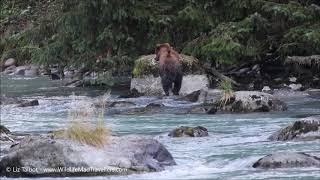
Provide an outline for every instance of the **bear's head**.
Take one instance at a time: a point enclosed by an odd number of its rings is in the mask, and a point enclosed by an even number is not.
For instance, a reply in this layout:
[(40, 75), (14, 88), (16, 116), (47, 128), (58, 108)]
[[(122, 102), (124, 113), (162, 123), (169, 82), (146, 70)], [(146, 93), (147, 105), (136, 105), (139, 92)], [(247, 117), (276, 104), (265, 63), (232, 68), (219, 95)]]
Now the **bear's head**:
[(172, 48), (171, 47), (169, 43), (164, 43), (162, 44), (157, 44), (156, 46), (155, 53), (156, 55), (155, 60), (158, 61), (159, 61), (160, 57), (166, 57), (170, 55), (170, 52)]

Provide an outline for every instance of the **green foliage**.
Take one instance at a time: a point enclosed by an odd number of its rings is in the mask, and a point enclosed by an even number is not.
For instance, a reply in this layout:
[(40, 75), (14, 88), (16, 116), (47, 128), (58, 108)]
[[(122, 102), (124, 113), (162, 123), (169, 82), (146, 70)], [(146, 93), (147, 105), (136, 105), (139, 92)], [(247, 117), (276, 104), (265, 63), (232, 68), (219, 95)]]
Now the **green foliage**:
[[(267, 28), (265, 25), (266, 20), (257, 13), (239, 22), (221, 23), (217, 28), (213, 30), (209, 36), (200, 41), (197, 46), (191, 48), (187, 46), (183, 51), (183, 52), (192, 54), (193, 55), (202, 57), (199, 59), (206, 59), (216, 61), (221, 63), (230, 64), (240, 62), (243, 60), (252, 59), (258, 59), (261, 54), (265, 52), (264, 46), (264, 42), (260, 42), (259, 40), (266, 36)], [(192, 43), (188, 46), (194, 46)]]
[(310, 5), (311, 3), (300, 4), (298, 1), (294, 2), (282, 1), (250, 0), (240, 1), (228, 0), (220, 3), (216, 2), (215, 7), (225, 7), (221, 9), (228, 9), (227, 14), (221, 12), (217, 14), (219, 18), (232, 22), (222, 22), (208, 34), (200, 36), (190, 42), (184, 47), (183, 52), (197, 57), (203, 61), (209, 61), (222, 64), (231, 64), (244, 63), (248, 61), (252, 61), (261, 60), (268, 53), (280, 54), (283, 61), (287, 55), (310, 55), (319, 53), (319, 25), (320, 20), (318, 11), (315, 11)]
[(298, 55), (302, 56), (306, 55), (319, 54), (320, 52), (320, 25), (319, 23), (317, 24), (305, 25), (294, 27), (296, 28), (291, 28), (284, 36), (282, 40), (282, 44), (279, 48), (280, 53), (285, 57), (286, 56)]
[(154, 69), (157, 67), (153, 64), (151, 59), (155, 57), (151, 56), (143, 56), (139, 58), (135, 61), (135, 63), (133, 71), (133, 76), (135, 77), (139, 77), (146, 74), (152, 74), (158, 70)]
[[(2, 20), (15, 16), (20, 27), (17, 31), (1, 34), (0, 51), (2, 59), (14, 57), (19, 61), (31, 61), (48, 66), (56, 63), (61, 67), (86, 67), (92, 71), (109, 72), (113, 75), (120, 75), (123, 71), (128, 72), (133, 71), (134, 76), (144, 75), (143, 69), (148, 69), (147, 64), (137, 61), (133, 70), (134, 60), (142, 55), (154, 52), (155, 44), (159, 43), (168, 42), (178, 50), (184, 53), (193, 55), (201, 61), (206, 61), (216, 64), (240, 64), (252, 61), (263, 60), (266, 55), (270, 53), (281, 56), (280, 60), (284, 60), (287, 55), (310, 55), (319, 53), (319, 27), (320, 19), (319, 2), (315, 0), (304, 1), (298, 0), (217, 0), (213, 1), (199, 0), (93, 0), (68, 0), (34, 1), (13, 0), (8, 2), (1, 1), (0, 6), (1, 27), (5, 27), (4, 32), (9, 31), (11, 24)], [(22, 14), (27, 9), (30, 13)], [(24, 25), (25, 20), (31, 25)]]

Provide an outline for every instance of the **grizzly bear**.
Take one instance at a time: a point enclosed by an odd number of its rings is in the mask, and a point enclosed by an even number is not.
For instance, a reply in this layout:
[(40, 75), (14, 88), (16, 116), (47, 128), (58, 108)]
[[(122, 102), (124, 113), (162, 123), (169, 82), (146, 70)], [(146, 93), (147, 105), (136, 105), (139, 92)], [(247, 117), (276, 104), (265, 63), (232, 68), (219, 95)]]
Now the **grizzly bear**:
[[(169, 91), (171, 88), (174, 95), (179, 95), (179, 90), (180, 92), (183, 77), (183, 73), (182, 66), (179, 54), (167, 43), (163, 43), (165, 44), (157, 44), (155, 52), (156, 56), (154, 60), (159, 61), (159, 69), (161, 80), (162, 86), (166, 96), (169, 96)], [(172, 85), (174, 85), (174, 86), (172, 90)]]

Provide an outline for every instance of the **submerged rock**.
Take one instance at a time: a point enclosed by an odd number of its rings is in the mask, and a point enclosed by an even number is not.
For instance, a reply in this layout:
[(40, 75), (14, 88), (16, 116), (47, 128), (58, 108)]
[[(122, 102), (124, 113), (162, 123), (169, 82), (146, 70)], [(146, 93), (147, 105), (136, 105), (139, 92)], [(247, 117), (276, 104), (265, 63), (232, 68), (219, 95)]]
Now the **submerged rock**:
[(109, 106), (110, 107), (134, 107), (135, 105), (135, 103), (128, 101), (114, 101), (116, 102), (112, 102)]
[[(121, 175), (137, 172), (159, 171), (164, 170), (164, 166), (170, 166), (176, 164), (172, 156), (164, 146), (156, 140), (130, 136), (116, 137), (109, 137), (106, 145), (102, 148), (98, 148), (66, 139), (59, 138), (55, 138), (51, 136), (36, 136), (24, 138), (18, 145), (11, 148), (9, 153), (0, 160), (0, 176), (15, 177), (28, 177), (32, 176), (37, 177), (60, 176), (83, 176), (106, 175), (114, 174)], [(14, 168), (20, 168), (19, 172), (8, 171), (7, 169)]]
[(260, 159), (252, 165), (255, 168), (271, 169), (276, 168), (287, 168), (306, 167), (310, 167), (314, 166), (316, 167), (320, 167), (320, 158), (315, 156), (309, 155), (305, 153), (286, 152), (282, 152), (280, 153), (276, 153), (268, 155)]
[(320, 116), (312, 116), (310, 117), (304, 118), (295, 122), (292, 124), (282, 129), (281, 129), (272, 135), (267, 139), (275, 141), (297, 140), (311, 140), (320, 139)]
[(168, 134), (168, 136), (173, 137), (201, 137), (208, 136), (208, 130), (204, 127), (200, 126), (194, 127), (181, 126), (181, 127), (175, 129)]
[(220, 102), (220, 98), (219, 100), (215, 102), (215, 104), (220, 110), (230, 112), (262, 112), (279, 111), (283, 111), (287, 110), (287, 108), (286, 104), (273, 96), (273, 95), (261, 92), (255, 91), (237, 91), (236, 93), (235, 91), (233, 98), (232, 98), (227, 102), (225, 106), (219, 106)]
[(23, 102), (16, 107), (23, 107), (34, 106), (38, 106), (39, 104), (38, 100), (30, 100), (32, 101), (27, 101)]

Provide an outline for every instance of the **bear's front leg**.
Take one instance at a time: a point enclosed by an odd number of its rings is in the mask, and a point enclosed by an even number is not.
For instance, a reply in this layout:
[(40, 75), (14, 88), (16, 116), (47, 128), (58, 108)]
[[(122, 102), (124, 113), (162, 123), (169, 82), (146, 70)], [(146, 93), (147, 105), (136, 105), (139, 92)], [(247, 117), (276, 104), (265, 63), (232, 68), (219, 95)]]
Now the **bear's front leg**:
[(162, 86), (166, 96), (169, 96), (169, 91), (172, 86), (172, 82), (168, 79), (164, 77), (161, 77), (161, 80)]
[(174, 82), (174, 87), (172, 91), (174, 95), (179, 95), (180, 89), (181, 89), (182, 81), (183, 76), (179, 74), (179, 76), (178, 74)]

